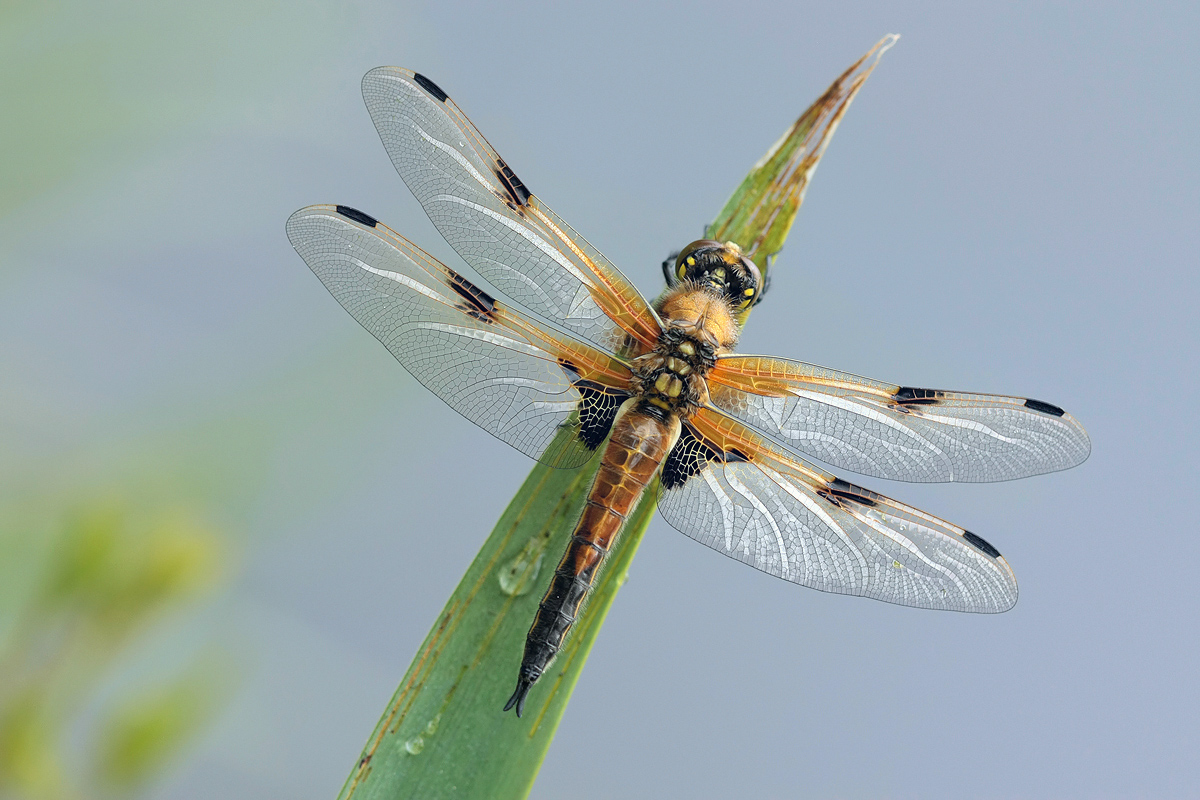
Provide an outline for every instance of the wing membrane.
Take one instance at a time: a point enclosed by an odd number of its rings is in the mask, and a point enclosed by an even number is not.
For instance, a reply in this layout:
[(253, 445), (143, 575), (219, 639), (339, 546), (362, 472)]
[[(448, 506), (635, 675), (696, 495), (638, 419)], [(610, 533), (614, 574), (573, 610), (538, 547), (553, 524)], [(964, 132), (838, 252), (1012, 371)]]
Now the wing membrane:
[(916, 482), (964, 481), (977, 482), (1008, 480), (1065, 469), (1081, 463), (1090, 454), (1090, 440), (1078, 421), (1058, 407), (1026, 398), (920, 389), (891, 385), (797, 361), (763, 356), (723, 356), (708, 377), (712, 403), (723, 411), (810, 456), (843, 469), (877, 477)]
[(837, 479), (789, 455), (736, 421), (705, 408), (689, 422), (709, 456), (690, 477), (661, 492), (658, 506), (664, 518), (681, 532), (725, 554), (780, 578), (823, 591), (863, 596), (907, 606), (992, 614), (1010, 609), (1018, 597), (1015, 576), (1006, 561), (985, 539), (914, 508)]
[(615, 352), (623, 349), (629, 336), (649, 349), (657, 339), (661, 328), (654, 311), (630, 282), (607, 260), (537, 198), (532, 195), (445, 92), (423, 76), (404, 69), (383, 66), (366, 73), (362, 87), (366, 105), (392, 163), (444, 237), (466, 261), (496, 288), (531, 312), (554, 321), (599, 347)]
[(618, 390), (628, 382), (629, 370), (622, 362), (585, 344), (549, 330), (490, 297), (466, 279), (365, 214), (340, 206), (314, 206), (297, 211), (286, 223), (291, 244), (344, 308), (384, 345), (411, 374), (463, 416), (529, 456), (558, 467), (576, 467), (586, 462), (595, 453), (597, 421), (593, 413), (589, 435), (580, 434), (581, 414), (601, 401), (607, 386)]

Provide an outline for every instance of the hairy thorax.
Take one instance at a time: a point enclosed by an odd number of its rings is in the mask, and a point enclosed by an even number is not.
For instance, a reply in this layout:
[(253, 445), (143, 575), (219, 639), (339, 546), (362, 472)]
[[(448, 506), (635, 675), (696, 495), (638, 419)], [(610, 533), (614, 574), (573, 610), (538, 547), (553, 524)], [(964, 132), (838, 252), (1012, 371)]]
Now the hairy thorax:
[(663, 322), (663, 333), (654, 349), (634, 361), (633, 388), (636, 394), (663, 410), (688, 418), (709, 399), (705, 377), (715, 364), (717, 356), (728, 351), (737, 343), (739, 327), (726, 299), (709, 289), (684, 282), (659, 300), (657, 310)]

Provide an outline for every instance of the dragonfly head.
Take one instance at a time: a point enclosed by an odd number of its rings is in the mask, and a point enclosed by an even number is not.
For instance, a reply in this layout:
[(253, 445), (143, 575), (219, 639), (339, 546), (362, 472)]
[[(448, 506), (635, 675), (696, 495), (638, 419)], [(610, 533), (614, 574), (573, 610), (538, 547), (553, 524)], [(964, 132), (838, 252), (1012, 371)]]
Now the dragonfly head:
[(745, 256), (737, 244), (704, 239), (692, 242), (675, 257), (673, 269), (669, 269), (670, 259), (663, 263), (664, 273), (669, 285), (674, 286), (685, 281), (710, 288), (723, 296), (729, 303), (734, 313), (740, 313), (759, 301), (763, 292), (763, 283), (761, 273), (757, 265)]

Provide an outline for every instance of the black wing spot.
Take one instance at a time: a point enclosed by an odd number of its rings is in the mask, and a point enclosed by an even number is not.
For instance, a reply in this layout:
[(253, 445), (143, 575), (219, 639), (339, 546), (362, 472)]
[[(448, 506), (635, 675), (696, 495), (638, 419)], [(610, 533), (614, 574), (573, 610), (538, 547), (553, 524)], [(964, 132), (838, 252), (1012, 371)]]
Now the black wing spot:
[(365, 213), (348, 206), (336, 205), (336, 211), (338, 214), (361, 224), (374, 228), (379, 223), (376, 219)]
[(1066, 413), (1063, 409), (1055, 405), (1032, 399), (1027, 399), (1023, 405), (1035, 411), (1051, 415), (1057, 417), (1061, 417)]
[(573, 382), (573, 386), (579, 393), (581, 397), (578, 408), (579, 412), (579, 440), (590, 450), (594, 450), (607, 438), (621, 406), (631, 395), (627, 393), (590, 380), (580, 379)]
[(900, 406), (931, 405), (937, 404), (940, 399), (944, 397), (945, 393), (937, 390), (908, 387), (900, 387), (893, 396), (894, 401)]
[(488, 322), (495, 322), (495, 299), (468, 280), (450, 268), (445, 268), (450, 278), (450, 288), (458, 294), (467, 303), (462, 309), (478, 320)]
[(747, 456), (735, 448), (725, 451), (701, 435), (690, 423), (684, 422), (679, 439), (664, 461), (661, 477), (662, 488), (670, 490), (682, 486), (688, 480), (705, 469), (709, 463), (736, 463), (750, 461)]
[(678, 440), (664, 461), (661, 477), (662, 487), (667, 490), (677, 488), (704, 469), (710, 461), (718, 460), (718, 452), (701, 438), (690, 424), (684, 423)]
[(963, 535), (965, 540), (986, 555), (994, 559), (1001, 557), (1000, 552), (984, 539), (973, 533), (965, 530)]
[(517, 206), (526, 206), (531, 194), (512, 170), (502, 159), (497, 159), (497, 163), (495, 173), (502, 183), (509, 196), (509, 200)]
[(851, 501), (867, 507), (874, 507), (878, 505), (875, 499), (876, 495), (871, 491), (841, 479), (834, 478), (825, 494), (826, 498), (841, 508), (844, 501)]
[(444, 103), (448, 98), (447, 93), (431, 80), (419, 73), (414, 73), (414, 81), (437, 100)]
[(594, 450), (607, 438), (621, 405), (630, 397), (630, 393), (592, 381), (581, 378), (577, 366), (568, 360), (559, 358), (559, 365), (573, 377), (572, 385), (580, 394), (581, 398), (578, 406), (579, 418), (579, 440), (590, 450)]

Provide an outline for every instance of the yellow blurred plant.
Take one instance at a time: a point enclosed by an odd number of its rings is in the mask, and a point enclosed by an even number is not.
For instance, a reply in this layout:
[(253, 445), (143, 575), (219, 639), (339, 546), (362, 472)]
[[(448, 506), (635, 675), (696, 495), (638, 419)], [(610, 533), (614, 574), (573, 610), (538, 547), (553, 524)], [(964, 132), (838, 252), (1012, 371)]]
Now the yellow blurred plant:
[(22, 591), (0, 594), (0, 796), (43, 800), (131, 795), (193, 735), (219, 704), (220, 685), (212, 669), (196, 664), (170, 680), (124, 692), (113, 692), (105, 685), (120, 660), (145, 637), (154, 623), (161, 623), (214, 586), (221, 561), (221, 542), (214, 532), (184, 515), (164, 515), (147, 522), (114, 503), (94, 503), (78, 511), (51, 533), (52, 544), (45, 548), (24, 546), (20, 525), (6, 521), (0, 533), (0, 580), (22, 582)]

